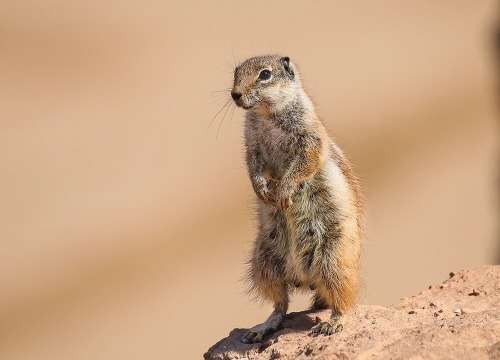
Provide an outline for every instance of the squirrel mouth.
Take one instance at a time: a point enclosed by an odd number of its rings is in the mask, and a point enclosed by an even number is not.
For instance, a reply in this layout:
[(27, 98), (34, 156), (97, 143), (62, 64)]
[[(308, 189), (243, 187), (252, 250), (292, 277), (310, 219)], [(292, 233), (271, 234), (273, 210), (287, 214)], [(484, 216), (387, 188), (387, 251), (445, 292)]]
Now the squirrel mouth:
[(246, 110), (250, 109), (253, 105), (249, 105), (245, 104), (240, 100), (236, 100), (234, 101), (237, 106), (242, 108)]

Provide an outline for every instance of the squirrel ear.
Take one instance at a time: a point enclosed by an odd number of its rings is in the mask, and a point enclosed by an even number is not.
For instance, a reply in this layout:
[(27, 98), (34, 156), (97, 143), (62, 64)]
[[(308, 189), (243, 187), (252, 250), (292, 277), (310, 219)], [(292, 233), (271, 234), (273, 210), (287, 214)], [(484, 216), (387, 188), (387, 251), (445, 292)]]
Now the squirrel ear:
[(290, 58), (288, 57), (282, 57), (280, 60), (283, 65), (285, 66), (289, 66), (289, 64)]
[(291, 79), (293, 79), (294, 78), (294, 74), (293, 70), (290, 66), (290, 58), (288, 57), (282, 57), (280, 60), (280, 61), (283, 65), (285, 70)]

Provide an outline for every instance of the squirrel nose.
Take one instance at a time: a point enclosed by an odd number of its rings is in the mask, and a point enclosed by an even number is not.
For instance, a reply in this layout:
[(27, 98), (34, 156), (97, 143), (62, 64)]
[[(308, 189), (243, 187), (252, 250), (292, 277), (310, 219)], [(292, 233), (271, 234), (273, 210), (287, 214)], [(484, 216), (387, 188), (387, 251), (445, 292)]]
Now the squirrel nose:
[(234, 100), (237, 100), (241, 98), (242, 94), (234, 91), (231, 91), (231, 95)]

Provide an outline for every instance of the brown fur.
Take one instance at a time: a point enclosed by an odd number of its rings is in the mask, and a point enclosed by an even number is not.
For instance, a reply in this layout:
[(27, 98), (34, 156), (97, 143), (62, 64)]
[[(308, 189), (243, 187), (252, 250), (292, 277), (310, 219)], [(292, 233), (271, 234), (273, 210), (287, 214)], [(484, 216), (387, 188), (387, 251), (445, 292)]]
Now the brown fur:
[[(265, 56), (249, 59), (236, 69), (233, 91), (241, 94), (236, 103), (248, 110), (245, 125), (246, 160), (253, 187), (258, 197), (259, 228), (250, 261), (249, 278), (253, 288), (260, 297), (274, 302), (275, 310), (267, 321), (255, 327), (242, 339), (246, 342), (257, 342), (278, 328), (288, 308), (288, 294), (297, 283), (315, 289), (312, 308), (323, 308), (327, 306), (332, 309), (332, 319), (314, 326), (311, 332), (329, 334), (342, 329), (341, 315), (353, 307), (360, 287), (360, 255), (363, 241), (362, 212), (362, 198), (359, 182), (350, 164), (339, 148), (333, 143), (315, 112), (312, 102), (303, 90), (297, 68), (288, 59), (277, 56)], [(267, 81), (259, 81), (259, 72), (263, 69), (270, 69), (273, 77)]]

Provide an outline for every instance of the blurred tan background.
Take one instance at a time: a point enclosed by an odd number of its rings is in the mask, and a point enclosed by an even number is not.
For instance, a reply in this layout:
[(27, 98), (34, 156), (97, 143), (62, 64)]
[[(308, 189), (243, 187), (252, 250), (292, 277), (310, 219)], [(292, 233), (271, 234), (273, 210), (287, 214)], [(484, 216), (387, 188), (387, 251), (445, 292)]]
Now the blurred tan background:
[[(249, 327), (264, 319), (271, 307), (250, 301), (240, 280), (254, 231), (253, 195), (242, 157), (242, 110), (229, 110), (217, 136), (221, 116), (206, 128), (229, 94), (211, 93), (231, 85), (233, 63), (259, 53), (288, 54), (301, 67), (304, 80), (331, 134), (348, 153), (364, 181), (368, 202), (368, 243), (364, 259), (366, 286), (363, 303), (388, 304), (445, 278), (449, 271), (498, 261), (498, 217), (495, 188), (498, 162), (498, 131), (490, 37), (495, 18), (495, 1), (344, 2), (240, 1), (213, 2), (49, 1), (40, 2), (2, 1), (0, 25), (0, 359), (194, 359), (235, 327)], [(308, 302), (307, 296), (295, 296), (292, 310), (302, 310)]]

